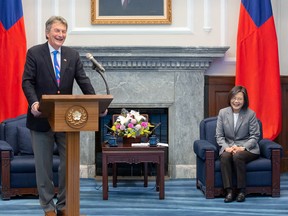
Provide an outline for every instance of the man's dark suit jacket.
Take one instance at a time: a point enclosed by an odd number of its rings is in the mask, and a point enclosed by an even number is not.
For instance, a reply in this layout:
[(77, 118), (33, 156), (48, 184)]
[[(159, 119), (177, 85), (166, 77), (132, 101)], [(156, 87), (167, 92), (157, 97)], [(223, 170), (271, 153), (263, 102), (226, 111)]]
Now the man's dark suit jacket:
[(86, 75), (78, 52), (68, 47), (62, 46), (61, 49), (61, 55), (60, 86), (58, 87), (48, 45), (48, 41), (46, 43), (32, 47), (28, 50), (26, 60), (22, 82), (22, 87), (29, 104), (27, 115), (27, 127), (32, 130), (44, 132), (50, 130), (50, 126), (46, 118), (35, 118), (31, 112), (31, 106), (35, 101), (40, 101), (43, 94), (49, 95), (54, 94), (65, 94), (70, 95), (72, 94), (74, 78), (84, 94), (95, 94), (94, 88), (91, 84), (90, 80)]
[(102, 16), (149, 16), (164, 15), (164, 10), (163, 12), (164, 5), (164, 1), (162, 0), (130, 0), (130, 1), (126, 9), (123, 9), (121, 2), (121, 0), (99, 0), (99, 15)]

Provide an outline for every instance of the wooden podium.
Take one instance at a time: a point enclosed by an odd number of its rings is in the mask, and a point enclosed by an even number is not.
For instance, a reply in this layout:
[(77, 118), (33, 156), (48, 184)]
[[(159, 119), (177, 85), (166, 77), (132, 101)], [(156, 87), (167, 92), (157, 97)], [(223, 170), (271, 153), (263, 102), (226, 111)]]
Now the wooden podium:
[(80, 180), (79, 172), (80, 166), (80, 131), (99, 131), (99, 114), (106, 110), (113, 99), (113, 95), (43, 95), (40, 104), (40, 110), (42, 113), (43, 117), (47, 117), (51, 127), (54, 132), (66, 132), (66, 216), (80, 216), (80, 194), (79, 196)]

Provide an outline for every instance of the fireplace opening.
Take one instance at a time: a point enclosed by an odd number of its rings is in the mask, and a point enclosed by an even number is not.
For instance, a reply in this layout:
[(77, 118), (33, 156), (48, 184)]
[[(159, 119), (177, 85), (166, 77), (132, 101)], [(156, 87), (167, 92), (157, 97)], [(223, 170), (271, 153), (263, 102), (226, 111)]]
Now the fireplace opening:
[[(128, 111), (133, 110), (138, 111), (142, 114), (148, 114), (150, 123), (156, 125), (159, 123), (161, 123), (155, 130), (153, 134), (155, 134), (161, 143), (169, 143), (168, 136), (168, 108), (126, 108)], [(115, 114), (120, 114), (122, 108), (109, 108), (108, 114), (104, 117), (100, 118), (99, 132), (96, 132), (96, 142), (95, 140), (96, 146), (95, 150), (96, 162), (96, 175), (101, 177), (102, 173), (102, 143), (105, 141), (106, 135), (109, 131), (105, 125), (111, 127), (113, 123), (112, 120), (112, 116)], [(118, 172), (118, 176), (143, 176), (143, 164), (117, 164)], [(149, 171), (148, 176), (155, 176), (156, 170), (155, 164), (149, 163), (148, 165)], [(165, 173), (168, 174), (168, 148), (165, 154)], [(109, 166), (108, 173), (110, 176), (113, 170)]]

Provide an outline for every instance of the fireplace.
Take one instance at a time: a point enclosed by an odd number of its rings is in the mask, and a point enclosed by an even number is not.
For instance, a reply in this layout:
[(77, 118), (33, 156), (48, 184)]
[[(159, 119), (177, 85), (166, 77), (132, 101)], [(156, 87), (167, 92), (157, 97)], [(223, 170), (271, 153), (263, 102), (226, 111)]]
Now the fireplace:
[[(169, 146), (168, 171), (168, 175), (172, 178), (191, 178), (196, 176), (196, 160), (193, 150), (193, 141), (199, 138), (199, 123), (204, 117), (204, 74), (207, 69), (215, 59), (223, 57), (229, 47), (88, 47), (75, 47), (80, 53), (87, 74), (90, 78), (95, 89), (98, 94), (106, 94), (106, 89), (104, 83), (99, 74), (91, 69), (91, 63), (85, 57), (86, 53), (91, 53), (103, 66), (106, 70), (104, 75), (110, 88), (110, 92), (115, 97), (108, 109), (134, 108), (167, 109), (168, 117), (168, 142)], [(95, 151), (95, 134), (87, 132), (81, 134), (81, 144), (80, 173), (81, 177), (90, 177), (95, 175), (95, 155), (91, 154)], [(81, 94), (81, 92), (75, 84), (74, 94)]]
[[(149, 122), (155, 126), (158, 126), (152, 134), (156, 135), (160, 142), (165, 143), (169, 143), (168, 136), (168, 108), (129, 108), (128, 111), (133, 110), (138, 111), (142, 114), (148, 114), (149, 118)], [(110, 108), (108, 115), (100, 119), (100, 129), (96, 136), (96, 142), (95, 140), (96, 146), (95, 152), (96, 160), (96, 176), (102, 176), (102, 149), (101, 145), (107, 138), (107, 133), (111, 132), (105, 126), (106, 124), (109, 128), (113, 125), (112, 118), (113, 114), (121, 114), (121, 108)], [(143, 175), (143, 169), (142, 164), (137, 165), (133, 164), (131, 165), (125, 164), (121, 164), (117, 166), (118, 168), (118, 176), (136, 176)], [(165, 153), (165, 173), (168, 174), (168, 150)], [(152, 164), (148, 164), (150, 168), (149, 171), (149, 175), (155, 175), (155, 166)], [(144, 137), (141, 140), (146, 143), (148, 138)], [(123, 141), (120, 137), (117, 141)], [(111, 170), (108, 171), (111, 173)]]

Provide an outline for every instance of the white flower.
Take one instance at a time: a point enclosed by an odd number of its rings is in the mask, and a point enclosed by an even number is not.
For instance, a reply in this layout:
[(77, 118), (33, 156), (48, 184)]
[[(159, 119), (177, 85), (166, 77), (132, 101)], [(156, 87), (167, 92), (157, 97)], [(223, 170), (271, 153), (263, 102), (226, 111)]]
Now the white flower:
[(146, 118), (144, 116), (140, 115), (140, 113), (133, 110), (132, 111), (131, 109), (130, 114), (134, 116), (134, 117), (137, 121), (138, 122), (142, 120), (144, 120), (145, 122)]

